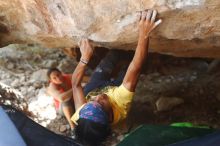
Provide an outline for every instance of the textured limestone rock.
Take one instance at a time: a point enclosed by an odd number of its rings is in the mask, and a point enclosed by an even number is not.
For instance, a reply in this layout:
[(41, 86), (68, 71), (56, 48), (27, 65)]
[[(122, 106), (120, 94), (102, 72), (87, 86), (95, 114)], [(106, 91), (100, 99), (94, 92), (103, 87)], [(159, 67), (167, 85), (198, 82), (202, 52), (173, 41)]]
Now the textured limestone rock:
[(134, 49), (137, 42), (136, 11), (152, 8), (157, 9), (160, 13), (159, 17), (163, 19), (163, 22), (152, 35), (150, 47), (152, 51), (157, 52), (180, 56), (216, 57), (220, 57), (220, 0), (128, 0), (91, 0), (17, 0), (8, 0), (6, 1), (0, 1), (0, 44), (3, 46), (12, 43), (38, 43), (48, 47), (73, 47), (77, 45), (77, 41), (82, 37), (87, 37), (95, 41), (97, 46), (104, 46), (109, 48), (130, 49)]
[(30, 80), (31, 80), (31, 82), (41, 81), (42, 82), (48, 82), (47, 71), (49, 70), (45, 69), (41, 69), (33, 73)]
[(9, 105), (15, 108), (25, 112), (28, 114), (28, 105), (23, 96), (19, 91), (0, 82), (0, 105)]

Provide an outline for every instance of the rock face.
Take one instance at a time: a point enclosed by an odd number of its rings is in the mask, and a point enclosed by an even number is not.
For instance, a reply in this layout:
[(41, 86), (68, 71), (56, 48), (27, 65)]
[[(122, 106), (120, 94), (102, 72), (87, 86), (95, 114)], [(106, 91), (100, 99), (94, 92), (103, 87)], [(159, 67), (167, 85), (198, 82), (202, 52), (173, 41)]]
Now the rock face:
[(209, 57), (216, 58), (220, 57), (220, 0), (128, 0), (92, 0), (43, 0), (8, 0), (0, 2), (0, 43), (2, 47), (11, 43), (38, 43), (44, 46), (53, 48), (72, 47), (77, 46), (77, 41), (82, 37), (87, 37), (94, 41), (97, 46), (103, 46), (109, 48), (127, 49), (129, 50), (134, 49), (137, 42), (137, 28), (136, 11), (152, 8), (157, 9), (160, 13), (159, 17), (163, 19), (163, 22), (152, 35), (150, 47), (155, 52), (179, 56)]

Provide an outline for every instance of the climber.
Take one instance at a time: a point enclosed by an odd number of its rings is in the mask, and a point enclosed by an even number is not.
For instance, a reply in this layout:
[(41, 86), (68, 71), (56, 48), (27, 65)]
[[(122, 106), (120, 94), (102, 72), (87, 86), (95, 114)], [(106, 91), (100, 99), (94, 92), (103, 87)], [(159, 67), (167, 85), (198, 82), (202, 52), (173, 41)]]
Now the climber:
[[(126, 118), (138, 80), (141, 70), (141, 68), (146, 57), (148, 52), (148, 46), (149, 34), (162, 22), (161, 20), (155, 21), (157, 13), (155, 10), (149, 10), (145, 11), (139, 12), (139, 37), (137, 47), (133, 58), (129, 65), (127, 70), (121, 81), (116, 79), (117, 80), (110, 80), (110, 74), (120, 58), (114, 51), (110, 51), (97, 67), (93, 74), (89, 83), (83, 88), (81, 85), (82, 78), (84, 74), (86, 67), (92, 56), (93, 52), (93, 48), (89, 40), (85, 39), (81, 40), (80, 45), (80, 50), (82, 55), (80, 61), (75, 70), (72, 76), (72, 85), (74, 102), (76, 111), (71, 119), (74, 123), (76, 125), (74, 130), (76, 138), (82, 143), (86, 145), (99, 145), (109, 135), (111, 130), (111, 126)], [(99, 95), (92, 94), (90, 99), (85, 98), (85, 95), (89, 95), (95, 91)]]
[(57, 112), (58, 113), (65, 116), (69, 123), (71, 129), (75, 128), (74, 127), (74, 125), (72, 121), (71, 122), (71, 117), (74, 111), (74, 104), (72, 100), (72, 90), (71, 77), (72, 75), (62, 73), (61, 71), (56, 68), (50, 68), (47, 73), (49, 80), (49, 85), (47, 91), (49, 95), (53, 97), (54, 101), (55, 108)]

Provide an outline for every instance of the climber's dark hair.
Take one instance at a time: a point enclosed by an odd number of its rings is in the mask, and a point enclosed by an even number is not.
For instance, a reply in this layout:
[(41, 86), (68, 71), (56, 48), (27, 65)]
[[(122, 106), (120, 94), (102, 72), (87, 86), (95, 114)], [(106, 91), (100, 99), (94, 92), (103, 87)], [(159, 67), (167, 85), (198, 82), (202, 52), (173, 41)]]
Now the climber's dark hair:
[(84, 145), (89, 146), (98, 146), (107, 138), (111, 131), (110, 125), (108, 124), (106, 125), (97, 123), (90, 120), (80, 118), (77, 122), (78, 124), (75, 128), (75, 135), (77, 140)]
[(59, 69), (55, 68), (50, 68), (49, 70), (48, 68), (47, 75), (50, 80), (50, 76), (52, 72), (56, 71), (61, 73), (61, 71)]

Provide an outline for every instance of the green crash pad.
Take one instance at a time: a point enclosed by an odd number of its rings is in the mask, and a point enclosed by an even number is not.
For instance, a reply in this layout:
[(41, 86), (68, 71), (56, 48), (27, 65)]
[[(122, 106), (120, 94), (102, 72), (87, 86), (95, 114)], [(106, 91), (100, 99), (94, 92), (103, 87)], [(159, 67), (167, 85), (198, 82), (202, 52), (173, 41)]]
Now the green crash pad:
[(162, 146), (176, 143), (182, 141), (190, 139), (195, 138), (201, 137), (209, 134), (215, 132), (215, 130), (214, 129), (200, 128), (179, 127), (167, 126), (146, 125), (142, 125), (132, 132), (127, 135), (122, 142), (119, 143), (118, 146)]

